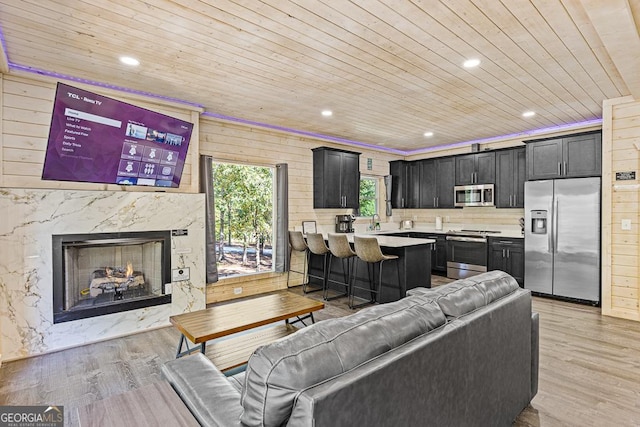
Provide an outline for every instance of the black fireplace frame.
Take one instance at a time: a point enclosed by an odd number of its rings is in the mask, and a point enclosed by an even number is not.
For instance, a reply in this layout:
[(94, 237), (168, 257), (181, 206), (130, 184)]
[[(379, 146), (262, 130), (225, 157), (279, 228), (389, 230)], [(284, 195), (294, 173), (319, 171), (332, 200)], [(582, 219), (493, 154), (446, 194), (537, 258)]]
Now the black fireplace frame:
[(59, 323), (138, 309), (153, 306), (166, 304), (171, 302), (171, 294), (165, 294), (151, 298), (131, 300), (112, 305), (107, 305), (69, 311), (64, 311), (65, 291), (65, 278), (64, 245), (79, 244), (103, 240), (113, 244), (120, 240), (137, 239), (141, 238), (163, 241), (163, 248), (161, 258), (161, 270), (162, 284), (169, 283), (171, 276), (171, 231), (142, 231), (135, 232), (95, 233), (79, 234), (52, 235), (53, 287), (53, 316), (54, 324)]

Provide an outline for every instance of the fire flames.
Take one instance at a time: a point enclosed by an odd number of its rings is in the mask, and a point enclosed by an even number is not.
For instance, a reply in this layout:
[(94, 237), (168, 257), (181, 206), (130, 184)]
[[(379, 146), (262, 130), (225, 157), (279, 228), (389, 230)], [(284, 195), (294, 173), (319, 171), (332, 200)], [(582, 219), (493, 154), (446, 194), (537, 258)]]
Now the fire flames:
[(120, 268), (113, 269), (115, 268), (106, 267), (105, 272), (107, 277), (127, 278), (128, 279), (133, 278), (134, 270), (131, 262), (127, 262), (126, 269)]

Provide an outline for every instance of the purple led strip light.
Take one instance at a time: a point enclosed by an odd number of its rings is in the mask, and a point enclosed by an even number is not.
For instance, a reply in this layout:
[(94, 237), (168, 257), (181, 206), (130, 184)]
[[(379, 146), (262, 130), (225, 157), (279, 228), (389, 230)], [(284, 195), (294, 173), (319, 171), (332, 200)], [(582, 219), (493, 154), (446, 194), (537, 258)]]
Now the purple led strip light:
[(506, 135), (486, 138), (469, 141), (455, 143), (422, 149), (408, 151), (404, 151), (405, 155), (412, 155), (450, 148), (457, 148), (477, 143), (485, 143), (498, 141), (502, 140), (527, 136), (533, 136), (550, 132), (558, 131), (575, 127), (584, 127), (602, 124), (602, 119), (600, 118), (569, 124), (565, 124), (515, 133)]
[[(463, 147), (476, 143), (483, 143), (524, 136), (528, 136), (580, 126), (580, 127), (592, 125), (601, 124), (603, 119), (596, 119), (580, 122), (521, 132), (500, 136), (436, 146), (428, 148), (407, 151), (389, 148), (343, 138), (306, 131), (239, 118), (222, 114), (204, 111), (202, 115), (243, 124), (285, 132), (334, 142), (351, 146), (355, 146), (388, 152), (405, 156), (419, 154), (438, 150)], [(78, 82), (94, 86), (107, 88), (127, 93), (135, 94), (182, 104), (204, 109), (203, 105), (171, 97), (164, 96), (114, 85), (76, 77), (8, 62), (10, 69), (15, 69), (36, 74), (43, 75), (60, 79)], [(0, 28), (0, 41), (5, 52), (7, 52), (3, 33)]]

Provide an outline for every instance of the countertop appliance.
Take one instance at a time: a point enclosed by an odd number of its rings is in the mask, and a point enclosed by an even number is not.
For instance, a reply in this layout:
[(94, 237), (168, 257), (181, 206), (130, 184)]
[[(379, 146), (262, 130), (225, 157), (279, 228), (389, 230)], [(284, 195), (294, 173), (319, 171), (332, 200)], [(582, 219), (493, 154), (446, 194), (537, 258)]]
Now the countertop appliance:
[(413, 228), (413, 224), (414, 224), (412, 220), (402, 220), (400, 224), (400, 229), (405, 230), (409, 230)]
[(447, 278), (461, 279), (473, 276), (487, 271), (487, 234), (499, 234), (499, 231), (479, 230), (472, 230), (464, 229), (462, 230), (450, 230), (446, 233), (447, 249)]
[(336, 233), (350, 233), (354, 232), (353, 225), (355, 218), (353, 215), (336, 215), (335, 220), (335, 229)]
[(477, 206), (495, 206), (494, 197), (494, 184), (478, 184), (476, 185), (463, 185), (454, 187), (454, 207)]
[(579, 178), (525, 182), (525, 271), (524, 287), (534, 292), (595, 303), (600, 302), (600, 191), (601, 185), (600, 178)]

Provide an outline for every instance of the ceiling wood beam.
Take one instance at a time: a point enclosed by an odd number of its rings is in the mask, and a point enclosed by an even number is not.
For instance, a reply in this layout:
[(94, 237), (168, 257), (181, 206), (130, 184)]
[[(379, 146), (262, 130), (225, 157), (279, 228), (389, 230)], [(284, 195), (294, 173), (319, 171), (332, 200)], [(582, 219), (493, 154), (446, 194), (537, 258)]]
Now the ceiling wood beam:
[(583, 6), (608, 53), (626, 84), (631, 94), (636, 100), (640, 99), (640, 61), (640, 37), (638, 33), (638, 28), (634, 19), (631, 7), (628, 0), (582, 0)]

